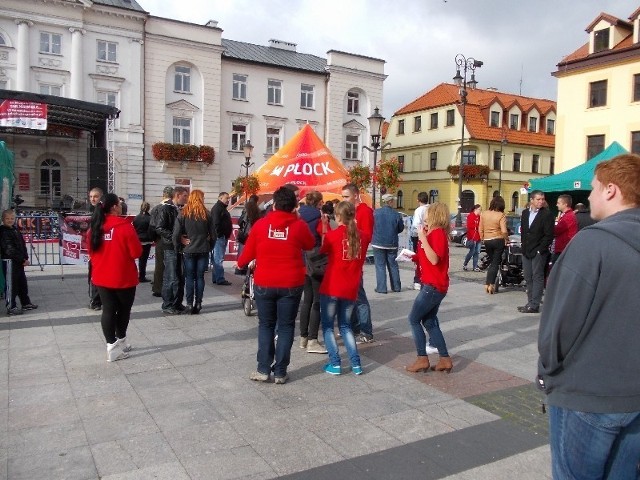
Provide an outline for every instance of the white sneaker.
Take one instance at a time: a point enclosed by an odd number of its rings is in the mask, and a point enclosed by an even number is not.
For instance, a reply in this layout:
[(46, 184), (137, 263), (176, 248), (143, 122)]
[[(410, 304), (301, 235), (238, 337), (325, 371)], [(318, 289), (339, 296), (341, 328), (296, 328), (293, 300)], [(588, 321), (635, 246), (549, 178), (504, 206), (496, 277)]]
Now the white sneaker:
[(107, 361), (112, 362), (123, 359), (128, 357), (128, 353), (123, 351), (121, 346), (118, 341), (117, 341), (112, 344), (107, 343)]
[(435, 347), (433, 347), (428, 344), (426, 346), (426, 353), (429, 354), (433, 354), (438, 353), (438, 349)]
[(413, 285), (413, 289), (416, 290), (420, 290), (421, 288), (421, 284), (419, 283), (414, 283)]
[(125, 337), (118, 339), (117, 338), (116, 344), (120, 345), (122, 349), (122, 351), (126, 353), (131, 351), (132, 349), (132, 345), (128, 343), (127, 344), (127, 340), (126, 335)]

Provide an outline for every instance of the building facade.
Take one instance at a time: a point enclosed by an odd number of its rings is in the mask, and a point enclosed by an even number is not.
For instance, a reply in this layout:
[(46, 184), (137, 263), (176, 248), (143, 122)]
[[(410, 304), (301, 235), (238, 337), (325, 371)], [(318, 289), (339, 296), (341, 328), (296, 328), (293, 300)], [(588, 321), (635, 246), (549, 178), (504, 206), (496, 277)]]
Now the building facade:
[(639, 24), (640, 8), (631, 14), (627, 21), (602, 12), (586, 29), (589, 41), (558, 63), (558, 70), (552, 74), (558, 79), (558, 115), (556, 155), (558, 172), (564, 171), (583, 163), (599, 153), (615, 140), (629, 151), (640, 154), (640, 61)]
[(396, 157), (401, 164), (402, 181), (398, 189), (398, 207), (409, 213), (417, 207), (417, 193), (427, 191), (431, 201), (446, 202), (454, 213), (458, 204), (459, 173), (461, 156), (464, 166), (463, 173), (462, 212), (468, 212), (476, 202), (486, 208), (494, 195), (503, 195), (509, 211), (519, 211), (527, 200), (522, 190), (529, 179), (554, 173), (554, 152), (556, 109), (556, 102), (499, 92), (494, 89), (468, 89), (464, 120), (460, 100), (459, 89), (456, 85), (443, 83), (397, 111), (390, 120), (385, 139), (391, 146), (383, 151), (384, 158)]

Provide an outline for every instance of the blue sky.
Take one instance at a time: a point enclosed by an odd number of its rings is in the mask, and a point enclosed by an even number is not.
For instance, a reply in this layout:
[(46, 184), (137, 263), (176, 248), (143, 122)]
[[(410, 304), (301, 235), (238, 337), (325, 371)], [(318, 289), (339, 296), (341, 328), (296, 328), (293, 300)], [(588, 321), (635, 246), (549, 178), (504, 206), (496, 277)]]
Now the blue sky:
[(298, 43), (298, 51), (325, 57), (327, 50), (334, 49), (384, 59), (387, 78), (384, 89), (384, 104), (380, 110), (388, 118), (398, 109), (442, 82), (450, 82), (455, 73), (454, 57), (459, 53), (481, 60), (485, 63), (476, 73), (480, 88), (495, 87), (502, 91), (556, 100), (556, 80), (550, 74), (562, 58), (588, 41), (585, 29), (602, 11), (626, 20), (640, 5), (638, 0), (311, 0), (191, 0), (184, 2), (165, 0), (137, 0), (143, 8), (153, 15), (177, 19), (203, 25), (210, 19), (217, 20), (225, 38), (264, 45), (272, 38)]

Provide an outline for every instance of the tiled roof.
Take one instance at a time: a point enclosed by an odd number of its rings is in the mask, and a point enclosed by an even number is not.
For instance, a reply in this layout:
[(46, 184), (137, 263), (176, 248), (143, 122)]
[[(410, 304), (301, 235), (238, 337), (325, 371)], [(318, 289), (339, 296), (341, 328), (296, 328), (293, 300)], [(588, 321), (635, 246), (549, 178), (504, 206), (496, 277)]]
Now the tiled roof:
[(390, 125), (391, 124), (387, 121), (384, 121), (382, 125), (382, 130), (381, 134), (383, 139), (386, 138)]
[[(539, 146), (553, 148), (555, 143), (555, 135), (549, 135), (541, 128), (539, 132), (530, 132), (526, 130), (513, 130), (500, 127), (490, 127), (489, 122), (489, 108), (495, 101), (508, 109), (515, 105), (524, 110), (523, 106), (529, 108), (535, 107), (543, 114), (556, 110), (556, 102), (550, 100), (527, 97), (490, 90), (477, 89), (473, 90), (469, 89), (467, 97), (466, 114), (466, 126), (472, 138), (478, 140), (501, 141), (504, 134), (509, 143)], [(396, 112), (394, 116), (404, 115), (412, 113), (451, 105), (461, 110), (459, 91), (459, 87), (452, 84), (442, 83), (433, 89)]]
[(222, 39), (222, 46), (224, 47), (223, 58), (230, 58), (250, 62), (318, 73), (325, 73), (326, 59), (309, 54), (304, 54), (296, 52), (268, 46), (263, 46), (232, 40)]
[(132, 10), (140, 12), (147, 13), (135, 0), (94, 0), (93, 3), (101, 5), (110, 6), (125, 9)]
[(626, 21), (620, 19), (612, 15), (603, 12), (597, 17), (587, 26), (586, 31), (590, 33), (601, 20), (605, 20), (612, 25), (621, 26), (631, 29), (634, 28), (632, 24)]

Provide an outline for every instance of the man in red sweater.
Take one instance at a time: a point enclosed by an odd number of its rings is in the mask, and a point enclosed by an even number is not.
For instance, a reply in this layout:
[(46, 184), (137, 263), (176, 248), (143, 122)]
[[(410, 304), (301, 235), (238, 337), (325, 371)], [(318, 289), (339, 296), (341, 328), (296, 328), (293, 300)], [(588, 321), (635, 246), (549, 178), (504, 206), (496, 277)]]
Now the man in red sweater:
[[(356, 212), (355, 216), (357, 228), (362, 236), (363, 246), (365, 253), (373, 236), (374, 220), (373, 209), (361, 201), (359, 188), (355, 184), (351, 183), (345, 185), (342, 190), (342, 198), (356, 206)], [(352, 329), (358, 344), (373, 342), (371, 314), (371, 310), (363, 284), (363, 278), (361, 278), (356, 304), (352, 316)]]
[(570, 241), (576, 234), (578, 230), (578, 225), (576, 215), (572, 208), (572, 196), (565, 194), (558, 196), (557, 205), (560, 212), (560, 216), (554, 228), (554, 239), (555, 237), (554, 253), (552, 257), (552, 264), (555, 263)]

